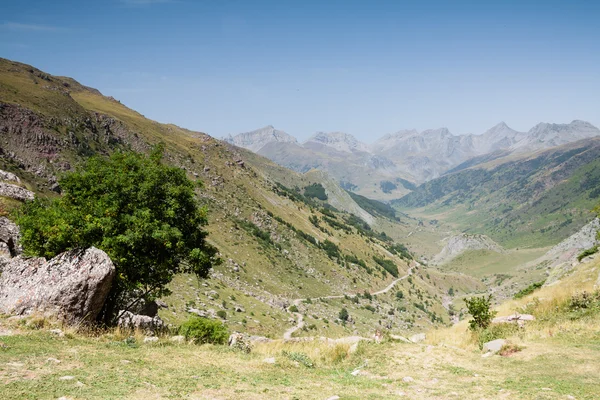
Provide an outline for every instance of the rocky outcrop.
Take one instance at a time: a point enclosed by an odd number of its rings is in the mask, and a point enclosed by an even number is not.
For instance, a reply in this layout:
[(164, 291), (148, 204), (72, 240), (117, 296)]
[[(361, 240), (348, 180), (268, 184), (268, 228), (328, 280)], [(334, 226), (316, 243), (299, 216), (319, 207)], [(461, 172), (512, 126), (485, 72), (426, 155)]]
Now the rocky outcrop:
[(8, 197), (11, 198), (22, 201), (31, 200), (35, 199), (34, 193), (26, 189), (16, 185), (3, 182), (0, 182), (0, 196)]
[(0, 180), (5, 181), (19, 183), (21, 182), (19, 178), (14, 174), (6, 171), (0, 170)]
[(505, 251), (501, 246), (485, 235), (477, 234), (466, 234), (464, 233), (459, 235), (453, 236), (448, 239), (446, 244), (440, 253), (433, 258), (432, 263), (439, 265), (452, 259), (464, 252), (470, 250), (487, 250), (499, 253), (504, 253)]
[(578, 264), (577, 257), (583, 250), (591, 248), (598, 243), (597, 237), (597, 233), (600, 229), (600, 219), (596, 218), (583, 227), (577, 232), (552, 248), (541, 257), (528, 264), (529, 267), (536, 268), (543, 266), (547, 268), (548, 276), (545, 285), (549, 285), (555, 283), (574, 268)]
[(106, 253), (93, 247), (86, 250), (74, 250), (63, 253), (48, 261), (43, 258), (28, 258), (18, 257), (5, 261), (0, 281), (0, 313), (17, 315), (40, 314), (56, 317), (68, 323), (75, 323), (94, 320), (101, 310), (108, 294), (115, 274), (115, 267)]
[(142, 315), (134, 314), (129, 311), (123, 311), (120, 316), (118, 320), (118, 326), (123, 329), (135, 330), (139, 330), (144, 332), (148, 334), (155, 334), (165, 329), (165, 325), (163, 321), (157, 316), (151, 317), (146, 315)]
[(7, 218), (5, 217), (0, 217), (0, 255), (4, 255), (10, 257), (14, 257), (22, 253), (22, 249), (19, 243), (20, 236), (20, 232), (19, 227)]

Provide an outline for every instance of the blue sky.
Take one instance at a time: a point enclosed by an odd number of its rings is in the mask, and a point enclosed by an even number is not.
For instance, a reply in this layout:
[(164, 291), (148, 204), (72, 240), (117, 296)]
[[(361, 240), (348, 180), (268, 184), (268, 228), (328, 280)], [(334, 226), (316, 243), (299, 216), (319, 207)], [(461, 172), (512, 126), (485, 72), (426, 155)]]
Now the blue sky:
[(271, 124), (303, 140), (317, 131), (344, 131), (368, 142), (399, 129), (448, 127), (453, 133), (480, 133), (501, 121), (518, 130), (526, 130), (539, 122), (568, 122), (579, 118), (600, 126), (600, 1), (375, 1), (262, 1), (204, 0), (2, 1), (0, 17), (0, 56), (30, 64), (53, 74), (70, 76), (115, 98), (148, 117), (218, 136), (247, 131)]

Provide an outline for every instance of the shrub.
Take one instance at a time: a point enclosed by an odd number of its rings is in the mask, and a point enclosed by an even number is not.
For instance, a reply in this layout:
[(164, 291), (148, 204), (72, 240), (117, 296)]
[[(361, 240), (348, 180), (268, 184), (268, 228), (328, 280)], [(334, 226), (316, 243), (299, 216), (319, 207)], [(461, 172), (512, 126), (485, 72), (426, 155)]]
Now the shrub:
[(157, 145), (149, 156), (133, 152), (116, 152), (110, 158), (92, 157), (80, 168), (63, 176), (59, 181), (64, 196), (51, 200), (38, 198), (25, 204), (14, 217), (21, 230), (21, 243), (27, 255), (51, 258), (67, 250), (94, 246), (106, 252), (115, 265), (117, 272), (100, 318), (107, 322), (114, 322), (118, 308), (127, 309), (129, 304), (118, 304), (124, 294), (136, 291), (144, 297), (162, 296), (169, 293), (167, 286), (176, 273), (193, 273), (200, 277), (207, 277), (212, 264), (217, 262), (215, 248), (206, 242), (207, 233), (201, 228), (207, 224), (207, 209), (199, 207), (194, 192), (196, 184), (188, 179), (184, 170), (161, 163), (163, 147)]
[(396, 264), (391, 260), (377, 257), (373, 255), (373, 260), (385, 270), (389, 273), (394, 277), (398, 278), (398, 268)]
[(577, 259), (581, 262), (582, 259), (590, 255), (592, 255), (598, 252), (599, 248), (598, 249), (598, 245), (596, 245), (592, 247), (583, 251), (583, 252), (578, 255)]
[(308, 198), (316, 198), (320, 200), (324, 201), (328, 199), (325, 189), (320, 183), (314, 183), (304, 188), (304, 196)]
[(293, 313), (297, 313), (298, 311), (298, 309), (296, 305), (293, 305), (289, 307), (288, 310)]
[(487, 329), (497, 312), (491, 310), (491, 302), (492, 296), (491, 294), (487, 297), (484, 296), (480, 297), (475, 297), (464, 300), (469, 313), (472, 315), (473, 319), (469, 321), (470, 330)]
[(308, 368), (314, 368), (315, 366), (314, 362), (307, 355), (303, 353), (297, 352), (289, 352), (284, 350), (283, 352), (282, 350), (282, 355), (288, 358), (289, 360), (298, 362)]
[(404, 298), (404, 293), (400, 290), (397, 291), (395, 296), (397, 300), (400, 300)]
[(349, 317), (349, 314), (346, 308), (342, 308), (339, 313), (338, 316), (339, 319), (344, 322), (348, 321)]
[(224, 319), (226, 319), (227, 315), (225, 311), (224, 310), (220, 310), (216, 312), (216, 314), (219, 318)]
[(516, 293), (513, 297), (515, 299), (519, 299), (524, 297), (532, 293), (536, 290), (542, 287), (545, 282), (545, 280), (538, 282), (532, 284)]
[(179, 333), (187, 338), (186, 339), (194, 341), (197, 344), (209, 343), (216, 344), (224, 344), (227, 340), (229, 336), (227, 329), (221, 322), (199, 317), (192, 317), (182, 324), (179, 329)]

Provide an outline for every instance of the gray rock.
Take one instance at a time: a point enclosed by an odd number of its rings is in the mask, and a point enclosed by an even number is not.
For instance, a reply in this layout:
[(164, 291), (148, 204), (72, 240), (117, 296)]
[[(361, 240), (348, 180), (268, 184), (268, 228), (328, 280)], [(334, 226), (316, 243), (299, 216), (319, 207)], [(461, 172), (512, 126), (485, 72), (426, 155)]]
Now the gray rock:
[(421, 334), (416, 334), (411, 336), (409, 339), (410, 341), (414, 343), (418, 343), (423, 341), (426, 339), (426, 335), (423, 333), (419, 333)]
[(0, 280), (0, 312), (5, 314), (24, 315), (35, 313), (54, 316), (68, 323), (77, 323), (85, 320), (90, 321), (95, 319), (101, 310), (108, 294), (115, 274), (115, 267), (106, 253), (93, 247), (86, 250), (74, 250), (63, 253), (48, 261), (43, 258), (28, 258), (16, 257), (5, 262)]
[(170, 338), (170, 341), (174, 343), (184, 343), (185, 341), (185, 337), (181, 335), (177, 335)]
[(402, 379), (404, 383), (405, 382), (406, 383), (412, 382), (415, 380), (412, 378), (413, 377), (407, 376)]
[(146, 343), (154, 343), (158, 342), (159, 338), (155, 336), (151, 336), (149, 337), (145, 337), (143, 342)]
[(14, 174), (6, 171), (0, 170), (0, 180), (7, 181), (11, 181), (16, 183), (20, 183), (21, 182), (19, 178)]
[(165, 329), (165, 325), (163, 321), (157, 316), (153, 317), (142, 315), (134, 314), (128, 311), (120, 312), (120, 316), (118, 320), (118, 326), (123, 329), (135, 330), (139, 330), (144, 332), (148, 334), (155, 334)]
[(0, 217), (0, 243), (4, 245), (0, 247), (2, 248), (7, 256), (14, 257), (21, 254), (22, 250), (19, 242), (20, 236), (20, 232), (19, 227), (7, 218), (3, 217)]
[(24, 201), (33, 200), (35, 196), (33, 192), (19, 186), (7, 183), (0, 182), (0, 196), (12, 198), (17, 200)]
[(495, 353), (499, 352), (506, 343), (506, 339), (497, 339), (492, 341), (484, 343), (483, 348), (484, 351), (489, 352)]

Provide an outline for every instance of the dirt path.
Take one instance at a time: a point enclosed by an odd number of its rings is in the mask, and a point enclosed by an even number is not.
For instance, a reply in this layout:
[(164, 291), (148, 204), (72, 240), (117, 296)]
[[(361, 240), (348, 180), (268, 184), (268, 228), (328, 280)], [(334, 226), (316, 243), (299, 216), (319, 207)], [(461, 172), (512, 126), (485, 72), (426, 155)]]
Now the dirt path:
[[(283, 336), (283, 340), (288, 340), (292, 338), (293, 333), (300, 329), (304, 327), (303, 315), (297, 311), (292, 313), (297, 319), (297, 324), (286, 330)], [(407, 278), (411, 275), (413, 270), (417, 266), (412, 266), (407, 270), (407, 274), (393, 281), (385, 288), (381, 290), (371, 293), (371, 295), (377, 295), (384, 294), (388, 292), (399, 282)], [(346, 296), (350, 296), (352, 294), (346, 293), (347, 294), (340, 295), (324, 296), (316, 298), (316, 300), (323, 299), (340, 299)], [(302, 298), (293, 300), (292, 304), (298, 307), (302, 301), (307, 300)]]

